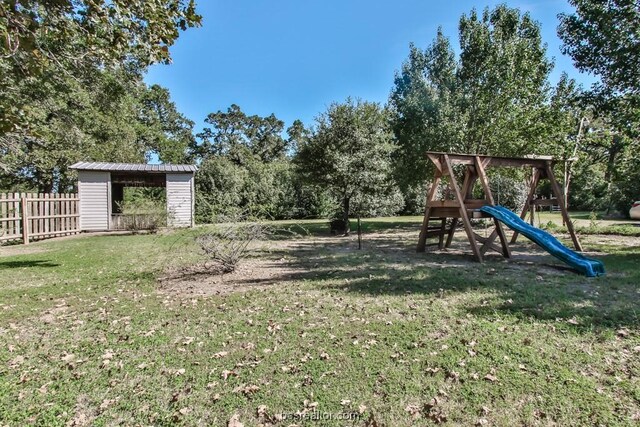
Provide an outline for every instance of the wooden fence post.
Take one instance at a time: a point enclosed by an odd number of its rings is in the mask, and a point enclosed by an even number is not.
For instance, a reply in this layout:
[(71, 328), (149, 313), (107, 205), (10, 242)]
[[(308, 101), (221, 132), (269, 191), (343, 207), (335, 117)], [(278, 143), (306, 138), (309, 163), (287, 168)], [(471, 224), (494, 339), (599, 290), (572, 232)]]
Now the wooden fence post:
[(27, 196), (23, 194), (21, 196), (21, 214), (22, 236), (23, 242), (25, 245), (29, 244), (29, 224), (28, 219), (27, 200)]

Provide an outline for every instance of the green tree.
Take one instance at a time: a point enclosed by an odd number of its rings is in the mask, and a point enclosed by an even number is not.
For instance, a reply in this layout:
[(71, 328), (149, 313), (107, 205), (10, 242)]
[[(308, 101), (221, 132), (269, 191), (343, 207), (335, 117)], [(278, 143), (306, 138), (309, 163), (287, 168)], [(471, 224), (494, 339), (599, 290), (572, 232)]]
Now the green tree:
[(223, 156), (212, 156), (201, 163), (198, 169), (195, 180), (196, 190), (195, 214), (197, 223), (213, 223), (218, 215), (237, 215), (243, 212), (243, 195), (245, 183), (248, 177), (248, 173), (246, 169)]
[(140, 111), (139, 120), (140, 137), (144, 140), (144, 145), (148, 151), (153, 152), (163, 163), (186, 163), (188, 149), (195, 141), (193, 131), (194, 122), (188, 119), (178, 111), (175, 105), (171, 100), (169, 90), (158, 85), (153, 85), (144, 89), (139, 101), (142, 107)]
[(197, 135), (201, 142), (192, 144), (192, 152), (197, 156), (204, 159), (214, 155), (223, 155), (227, 156), (239, 164), (245, 162), (247, 156), (255, 156), (265, 163), (285, 157), (288, 147), (287, 140), (283, 138), (282, 133), (284, 126), (284, 122), (276, 118), (274, 114), (264, 117), (253, 115), (249, 116), (244, 113), (238, 105), (232, 104), (226, 112), (219, 111), (209, 114), (204, 121), (212, 126), (204, 128), (202, 132)]
[(0, 72), (3, 77), (0, 81), (0, 132), (14, 132), (20, 129), (28, 129), (32, 117), (29, 96), (25, 97), (25, 91), (34, 90), (34, 81), (41, 84), (45, 81), (60, 82), (71, 76), (77, 77), (88, 65), (102, 69), (124, 66), (129, 70), (144, 70), (149, 64), (170, 62), (169, 48), (178, 37), (180, 31), (200, 24), (201, 18), (196, 12), (194, 0), (65, 0), (47, 1), (27, 0), (23, 1), (11, 0), (0, 3)]
[(70, 189), (74, 180), (67, 167), (76, 160), (142, 161), (152, 151), (164, 161), (176, 161), (183, 156), (192, 124), (178, 113), (164, 89), (147, 87), (141, 79), (149, 64), (170, 62), (169, 49), (181, 31), (201, 23), (193, 1), (181, 0), (86, 1), (78, 0), (34, 1), (2, 1), (0, 8), (0, 136), (1, 169), (0, 184), (4, 187), (20, 187), (45, 191)]
[(200, 222), (215, 222), (218, 217), (243, 215), (257, 218), (280, 219), (316, 217), (327, 210), (326, 195), (313, 191), (299, 181), (295, 168), (289, 159), (283, 159), (271, 162), (263, 162), (256, 158), (250, 156), (242, 166), (226, 156), (210, 156), (201, 164), (196, 176), (196, 219)]
[(306, 128), (301, 120), (296, 119), (290, 127), (286, 131), (288, 136), (287, 139), (287, 149), (292, 153), (297, 152), (298, 148), (303, 145), (307, 142), (310, 136), (310, 130)]
[(553, 64), (546, 58), (546, 47), (542, 42), (539, 24), (526, 13), (521, 15), (520, 10), (501, 5), (491, 10), (486, 8), (480, 16), (474, 9), (469, 15), (463, 15), (459, 22), (460, 53), (457, 58), (448, 39), (439, 30), (433, 43), (423, 52), (412, 44), (409, 57), (396, 77), (390, 99), (393, 129), (399, 144), (395, 157), (395, 168), (397, 179), (406, 194), (418, 186), (423, 186), (428, 174), (425, 151), (440, 151), (506, 155), (528, 154), (548, 146), (553, 134), (557, 133), (545, 119), (550, 115), (549, 105), (553, 91), (547, 80)]
[(67, 168), (79, 160), (142, 162), (152, 153), (156, 153), (163, 161), (181, 161), (190, 138), (192, 123), (178, 113), (168, 97), (168, 91), (159, 87), (148, 88), (139, 76), (120, 70), (107, 70), (93, 69), (84, 73), (86, 81), (73, 78), (58, 80), (53, 89), (51, 80), (41, 88), (41, 93), (33, 93), (30, 102), (33, 112), (31, 131), (20, 131), (5, 133), (1, 139), (15, 147), (3, 159), (7, 171), (1, 176), (2, 186), (8, 188), (20, 187), (33, 189), (43, 192), (66, 191), (72, 188), (75, 182), (75, 174)]
[(284, 123), (272, 114), (268, 116), (247, 115), (235, 104), (229, 107), (226, 112), (220, 111), (208, 115), (206, 122), (211, 125), (198, 134), (198, 140), (192, 142), (191, 151), (194, 158), (201, 162), (196, 181), (198, 198), (196, 202), (197, 219), (202, 222), (214, 221), (219, 215), (236, 215), (240, 213), (254, 217), (275, 219), (315, 217), (327, 211), (326, 194), (314, 191), (303, 183), (296, 168), (290, 162), (296, 146), (304, 145), (308, 141), (310, 133), (299, 120), (294, 121), (283, 136)]
[(563, 53), (570, 55), (578, 69), (594, 74), (601, 79), (581, 99), (591, 118), (590, 128), (585, 143), (586, 161), (600, 163), (600, 174), (592, 176), (591, 183), (597, 177), (603, 181), (604, 197), (599, 198), (608, 210), (613, 207), (626, 211), (631, 203), (640, 197), (633, 167), (637, 164), (637, 147), (640, 136), (640, 25), (640, 4), (634, 0), (614, 0), (608, 1), (586, 0), (570, 0), (576, 11), (571, 14), (561, 14), (558, 33), (563, 42)]
[(513, 155), (526, 154), (536, 149), (547, 137), (541, 117), (541, 108), (548, 99), (550, 88), (547, 80), (553, 64), (546, 58), (546, 46), (542, 41), (539, 23), (533, 20), (528, 13), (521, 14), (518, 9), (501, 5), (492, 10), (485, 9), (481, 19), (473, 10), (468, 17), (463, 15), (459, 22), (460, 44), (460, 63), (458, 73), (459, 101), (458, 105), (463, 118), (460, 122), (464, 129), (462, 146), (466, 152)]
[(589, 72), (599, 76), (607, 89), (612, 92), (640, 94), (640, 24), (640, 3), (636, 0), (569, 0), (570, 4), (576, 8), (575, 13), (559, 15), (560, 22), (558, 34), (564, 43), (562, 50), (571, 57), (579, 70)]
[(379, 104), (364, 101), (348, 99), (344, 104), (334, 103), (330, 105), (327, 111), (316, 118), (315, 129), (310, 139), (300, 147), (295, 159), (303, 179), (308, 183), (318, 187), (327, 189), (341, 204), (342, 217), (348, 233), (349, 216), (352, 208), (352, 200), (367, 195), (379, 195), (390, 191), (393, 187), (390, 177), (391, 169), (391, 155), (394, 149), (393, 137), (388, 125), (388, 114)]

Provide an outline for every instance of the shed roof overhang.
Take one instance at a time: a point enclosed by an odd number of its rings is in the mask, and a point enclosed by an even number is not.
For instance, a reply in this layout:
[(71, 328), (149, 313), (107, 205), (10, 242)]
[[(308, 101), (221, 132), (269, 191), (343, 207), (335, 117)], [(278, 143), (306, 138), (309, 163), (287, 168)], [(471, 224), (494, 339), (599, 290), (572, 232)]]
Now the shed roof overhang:
[(182, 164), (144, 164), (122, 163), (92, 162), (78, 162), (69, 167), (72, 169), (79, 170), (134, 173), (151, 174), (158, 173), (162, 174), (169, 173), (195, 173), (197, 169), (196, 165)]

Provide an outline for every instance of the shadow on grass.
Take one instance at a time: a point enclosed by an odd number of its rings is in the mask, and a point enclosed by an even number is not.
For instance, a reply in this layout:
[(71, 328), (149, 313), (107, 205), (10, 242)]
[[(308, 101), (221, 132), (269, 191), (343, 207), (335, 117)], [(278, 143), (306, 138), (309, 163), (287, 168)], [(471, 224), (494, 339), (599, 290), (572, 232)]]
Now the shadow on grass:
[[(515, 256), (510, 260), (504, 260), (499, 254), (488, 254), (484, 264), (473, 262), (468, 246), (459, 232), (452, 251), (431, 251), (419, 254), (414, 251), (420, 224), (415, 218), (396, 218), (388, 220), (363, 220), (364, 249), (359, 252), (355, 236), (343, 238), (332, 236), (327, 223), (322, 221), (294, 224), (276, 224), (272, 241), (288, 241), (282, 248), (270, 251), (266, 257), (277, 259), (287, 258), (287, 269), (276, 263), (265, 268), (275, 268), (269, 280), (275, 284), (291, 281), (307, 281), (326, 291), (338, 293), (352, 293), (372, 296), (383, 295), (400, 297), (409, 293), (435, 297), (446, 294), (475, 292), (479, 295), (489, 293), (495, 296), (488, 303), (468, 303), (461, 309), (471, 314), (491, 319), (509, 316), (528, 321), (540, 321), (573, 320), (565, 323), (568, 329), (581, 330), (606, 329), (640, 326), (640, 295), (639, 291), (640, 271), (636, 266), (640, 258), (640, 246), (601, 245), (609, 254), (594, 256), (604, 261), (608, 274), (598, 278), (586, 278), (531, 243), (519, 243), (512, 247)], [(255, 282), (255, 277), (237, 280), (245, 285)]]
[[(283, 240), (298, 236), (299, 237), (338, 237), (330, 231), (329, 221), (317, 221), (319, 222), (295, 224), (278, 224), (274, 226), (274, 232), (271, 238), (273, 240)], [(421, 223), (410, 217), (405, 219), (400, 217), (387, 221), (381, 221), (366, 219), (362, 221), (361, 225), (362, 233), (389, 233), (397, 231), (419, 231)], [(357, 221), (352, 219), (351, 222), (351, 235), (357, 235)]]
[(47, 260), (26, 260), (24, 261), (6, 261), (0, 262), (0, 269), (22, 268), (39, 267), (56, 267), (60, 264), (53, 263)]
[(498, 254), (488, 256), (483, 264), (472, 262), (466, 243), (458, 241), (454, 246), (459, 248), (456, 254), (443, 251), (419, 254), (415, 252), (415, 238), (400, 238), (396, 235), (377, 234), (377, 237), (365, 236), (365, 250), (359, 251), (354, 240), (327, 239), (303, 240), (286, 250), (272, 252), (273, 256), (288, 256), (293, 272), (281, 275), (279, 281), (308, 280), (324, 290), (339, 293), (355, 293), (373, 296), (382, 295), (401, 296), (410, 293), (436, 296), (477, 291), (481, 294), (488, 291), (496, 296), (489, 302), (470, 303), (462, 308), (469, 313), (491, 319), (509, 316), (526, 321), (549, 321), (564, 320), (568, 329), (579, 331), (640, 326), (640, 270), (636, 267), (640, 257), (640, 246), (617, 248), (614, 253), (598, 256), (606, 265), (607, 275), (597, 278), (587, 278), (575, 272), (551, 256), (529, 243), (515, 245), (513, 259), (505, 260)]

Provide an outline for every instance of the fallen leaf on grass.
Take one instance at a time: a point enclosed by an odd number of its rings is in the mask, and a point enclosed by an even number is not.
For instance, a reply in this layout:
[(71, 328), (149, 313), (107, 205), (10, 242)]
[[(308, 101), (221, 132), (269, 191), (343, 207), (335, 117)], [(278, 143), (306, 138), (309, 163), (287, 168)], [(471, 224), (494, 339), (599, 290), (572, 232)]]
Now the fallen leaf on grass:
[(228, 422), (227, 427), (244, 427), (244, 424), (239, 421), (239, 414), (234, 414), (230, 419)]
[(23, 364), (25, 360), (24, 356), (20, 355), (19, 355), (9, 362), (9, 366), (11, 369), (15, 369), (17, 368)]
[(54, 382), (50, 381), (41, 386), (38, 390), (41, 394), (47, 394), (48, 392), (48, 386), (52, 384)]
[(92, 424), (91, 423), (91, 421), (88, 415), (84, 413), (77, 413), (67, 424), (67, 426), (74, 427), (84, 426)]
[(459, 373), (455, 371), (450, 371), (447, 376), (447, 378), (454, 382), (456, 382), (460, 380), (460, 373)]
[[(434, 423), (439, 424), (447, 421), (447, 418), (443, 411), (437, 406), (441, 403), (441, 399), (436, 396), (432, 398), (429, 402), (424, 405), (424, 409), (426, 412), (426, 416), (434, 422)], [(439, 393), (442, 395), (446, 397), (446, 393)]]
[(259, 391), (260, 387), (256, 385), (240, 385), (234, 389), (234, 392), (238, 393), (239, 392), (245, 395), (245, 396), (249, 396)]
[(102, 403), (100, 404), (99, 409), (102, 411), (106, 410), (116, 402), (116, 399), (104, 399)]
[(228, 355), (228, 352), (226, 351), (221, 351), (219, 352), (214, 354), (212, 357), (217, 359), (222, 358)]
[(414, 419), (418, 418), (420, 415), (420, 409), (417, 405), (411, 404), (410, 404), (405, 407), (405, 411), (409, 413)]
[(379, 423), (375, 420), (374, 415), (373, 413), (372, 413), (365, 423), (365, 427), (381, 427)]
[(265, 405), (259, 405), (257, 409), (257, 415), (259, 418), (263, 418), (266, 417), (268, 407)]
[(69, 363), (75, 360), (75, 355), (73, 354), (65, 354), (65, 355), (61, 357), (61, 360), (66, 363)]
[(236, 371), (232, 370), (225, 370), (221, 372), (221, 376), (224, 380), (228, 380), (226, 379), (231, 376), (236, 376), (238, 375)]
[(484, 379), (489, 381), (493, 383), (494, 382), (498, 381), (498, 378), (495, 376), (491, 374), (487, 374), (484, 378)]
[(625, 338), (629, 335), (629, 330), (625, 328), (623, 328), (616, 331), (618, 337)]
[(318, 402), (310, 402), (310, 401), (305, 399), (303, 402), (304, 407), (308, 409), (313, 409), (317, 407), (318, 406)]

